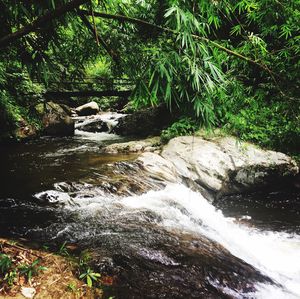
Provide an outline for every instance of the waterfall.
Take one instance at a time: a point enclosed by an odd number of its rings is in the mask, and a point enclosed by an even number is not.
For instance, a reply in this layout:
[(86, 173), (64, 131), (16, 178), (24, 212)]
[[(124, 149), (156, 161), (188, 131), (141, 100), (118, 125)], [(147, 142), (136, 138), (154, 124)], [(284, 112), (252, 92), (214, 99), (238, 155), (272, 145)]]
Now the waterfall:
[(127, 197), (117, 197), (97, 196), (88, 198), (83, 196), (75, 197), (72, 205), (68, 206), (69, 209), (79, 210), (83, 213), (99, 214), (104, 211), (108, 211), (111, 218), (118, 218), (129, 219), (131, 214), (141, 218), (148, 212), (153, 213), (154, 225), (178, 235), (188, 233), (196, 236), (204, 236), (220, 244), (233, 255), (243, 260), (273, 280), (275, 284), (257, 283), (256, 287), (257, 291), (255, 294), (249, 294), (250, 298), (300, 298), (300, 236), (281, 232), (264, 231), (238, 223), (235, 219), (226, 217), (199, 193), (195, 192), (181, 184), (170, 184), (165, 189)]

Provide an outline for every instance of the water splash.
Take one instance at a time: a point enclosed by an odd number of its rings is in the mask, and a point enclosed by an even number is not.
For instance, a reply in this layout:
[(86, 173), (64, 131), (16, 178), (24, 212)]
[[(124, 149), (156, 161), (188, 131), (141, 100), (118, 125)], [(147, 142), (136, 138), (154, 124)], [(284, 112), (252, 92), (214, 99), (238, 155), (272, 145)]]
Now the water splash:
[[(226, 217), (200, 194), (180, 184), (170, 184), (165, 189), (132, 196), (121, 197), (110, 195), (95, 189), (93, 193), (86, 196), (85, 192), (79, 193), (71, 201), (66, 197), (65, 204), (67, 209), (79, 211), (84, 218), (97, 214), (101, 218), (104, 214), (113, 219), (121, 218), (129, 223), (133, 219), (142, 223), (143, 218), (151, 213), (152, 224), (180, 236), (187, 233), (199, 237), (204, 236), (221, 245), (233, 255), (243, 260), (273, 280), (276, 284), (267, 284), (257, 283), (255, 294), (250, 293), (241, 297), (237, 294), (231, 293), (236, 291), (222, 289), (223, 294), (227, 293), (236, 298), (281, 298), (300, 298), (300, 264), (296, 262), (300, 260), (300, 235), (279, 232), (264, 231), (238, 223), (236, 219)], [(162, 261), (166, 263), (177, 264), (162, 252), (138, 248), (137, 253), (146, 258)]]
[[(182, 232), (188, 231), (197, 234), (204, 235), (222, 245), (234, 255), (242, 259), (262, 272), (271, 278), (283, 287), (278, 287), (263, 285), (258, 285), (258, 291), (257, 298), (294, 298), (300, 298), (300, 263), (295, 261), (300, 261), (300, 236), (292, 234), (262, 231), (236, 223), (234, 219), (224, 217), (221, 211), (216, 210), (204, 197), (182, 185), (169, 185), (163, 190), (155, 192), (151, 191), (140, 196), (127, 197), (122, 200), (122, 204), (126, 207), (137, 211), (146, 210), (152, 211), (159, 215), (162, 220), (160, 225), (173, 231)], [(270, 296), (266, 297), (269, 291)]]

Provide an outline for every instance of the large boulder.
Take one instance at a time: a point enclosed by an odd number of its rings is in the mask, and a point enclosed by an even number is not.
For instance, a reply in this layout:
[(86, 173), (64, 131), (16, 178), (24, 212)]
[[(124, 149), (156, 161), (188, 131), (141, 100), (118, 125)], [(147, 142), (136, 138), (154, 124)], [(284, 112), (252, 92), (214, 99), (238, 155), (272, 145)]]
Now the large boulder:
[(98, 104), (96, 102), (92, 101), (92, 102), (87, 103), (78, 107), (75, 109), (76, 113), (80, 116), (85, 116), (97, 114), (100, 110)]
[(65, 109), (60, 106), (60, 105), (53, 102), (49, 102), (45, 104), (45, 110), (42, 118), (43, 128), (43, 134), (49, 136), (72, 136), (74, 135), (75, 127), (74, 120), (70, 117), (68, 115), (65, 111)]
[(260, 149), (252, 144), (242, 142), (232, 137), (219, 138), (214, 140), (205, 140), (199, 137), (186, 136), (172, 139), (163, 149), (161, 156), (174, 164), (178, 172), (182, 178), (190, 179), (198, 183), (199, 185), (208, 189), (219, 195), (224, 194), (238, 193), (246, 191), (252, 191), (265, 185), (275, 184), (288, 176), (295, 176), (299, 171), (296, 162), (286, 155), (282, 153), (273, 151)]
[(119, 122), (115, 127), (113, 131), (117, 134), (124, 136), (137, 136), (144, 137), (152, 135), (158, 135), (162, 129), (166, 127), (171, 124), (172, 120), (174, 120), (174, 116), (170, 112), (166, 106), (161, 105), (157, 107), (154, 107), (139, 111), (129, 114), (122, 118), (121, 118)]
[(168, 182), (171, 183), (178, 183), (182, 182), (182, 180), (176, 168), (172, 162), (167, 160), (163, 158), (158, 154), (150, 152), (144, 152), (137, 160), (137, 162), (142, 165), (142, 167), (152, 179), (155, 179), (156, 181), (160, 181), (164, 183)]

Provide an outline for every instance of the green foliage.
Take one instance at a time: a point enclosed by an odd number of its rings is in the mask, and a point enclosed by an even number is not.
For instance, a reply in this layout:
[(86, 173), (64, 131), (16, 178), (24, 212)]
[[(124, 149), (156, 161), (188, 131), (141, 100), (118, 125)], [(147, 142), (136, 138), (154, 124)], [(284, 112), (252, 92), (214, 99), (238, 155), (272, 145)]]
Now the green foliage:
[[(242, 0), (234, 2), (222, 1), (203, 1), (196, 3), (185, 1), (167, 1), (164, 19), (164, 26), (172, 30), (161, 35), (156, 42), (146, 47), (143, 54), (147, 62), (147, 66), (141, 74), (133, 97), (138, 106), (155, 105), (164, 101), (171, 107), (175, 105), (179, 106), (183, 114), (193, 113), (200, 123), (206, 126), (225, 126), (230, 133), (234, 133), (246, 140), (250, 140), (265, 146), (286, 150), (295, 149), (299, 146), (299, 75), (300, 67), (299, 58), (300, 48), (299, 29), (300, 5), (299, 1), (262, 1)], [(240, 58), (221, 50), (212, 43), (197, 39), (195, 35), (216, 41), (220, 45), (247, 59)], [(246, 60), (251, 58), (254, 63), (250, 63)]]
[(163, 35), (155, 46), (146, 49), (146, 54), (149, 58), (149, 63), (148, 67), (138, 82), (133, 96), (137, 105), (144, 106), (148, 104), (156, 105), (163, 101), (171, 108), (175, 105), (186, 111), (194, 111), (194, 115), (206, 126), (210, 126), (214, 124), (214, 118), (213, 105), (211, 101), (211, 95), (226, 82), (226, 78), (222, 71), (217, 57), (213, 58), (218, 53), (202, 42), (194, 39), (193, 34), (207, 36), (208, 26), (206, 23), (199, 22), (192, 13), (177, 6), (173, 6), (165, 13), (166, 24), (176, 32), (178, 32), (175, 37)]
[(15, 130), (18, 126), (20, 121), (23, 120), (28, 123), (35, 126), (37, 129), (40, 125), (40, 122), (34, 112), (33, 107), (42, 97), (44, 91), (41, 85), (33, 82), (29, 77), (28, 71), (22, 69), (21, 65), (17, 63), (0, 63), (0, 68), (3, 72), (2, 76), (2, 80), (0, 80), (0, 136), (6, 132), (10, 132), (13, 136)]
[(16, 280), (17, 278), (17, 270), (15, 269), (12, 270), (6, 273), (4, 277), (4, 281), (6, 281), (9, 286), (12, 286)]
[[(300, 49), (299, 21), (300, 17), (300, 2), (287, 0), (278, 1), (262, 0), (211, 1), (145, 0), (141, 1), (125, 0), (110, 1), (106, 0), (98, 1), (94, 0), (81, 7), (91, 10), (130, 17), (125, 21), (121, 22), (115, 18), (108, 19), (86, 16), (93, 28), (93, 33), (84, 23), (75, 10), (66, 14), (60, 18), (52, 20), (35, 33), (31, 33), (13, 43), (6, 49), (0, 51), (0, 110), (6, 111), (4, 116), (0, 114), (0, 122), (11, 125), (16, 123), (18, 119), (30, 114), (30, 99), (17, 90), (33, 90), (36, 95), (40, 93), (32, 84), (33, 78), (43, 82), (47, 88), (52, 80), (60, 82), (81, 78), (85, 75), (129, 78), (136, 82), (132, 98), (136, 108), (166, 103), (170, 109), (180, 110), (182, 116), (191, 116), (203, 127), (223, 126), (245, 139), (252, 140), (264, 145), (274, 147), (284, 147), (282, 139), (288, 146), (295, 147), (298, 132), (297, 125), (299, 121)], [(0, 36), (13, 32), (49, 11), (67, 2), (67, 0), (31, 1), (12, 2), (5, 0), (0, 3), (2, 11)], [(15, 73), (29, 74), (27, 80), (18, 81)], [(94, 35), (95, 31), (101, 39), (99, 46)], [(137, 24), (136, 19), (144, 21)], [(156, 26), (148, 26), (147, 22)]]
[(14, 269), (13, 260), (6, 254), (1, 253), (0, 256), (0, 274), (3, 278), (3, 282), (5, 282), (9, 285), (7, 286), (12, 286), (14, 283), (17, 277), (17, 270), (15, 267)]
[(78, 289), (75, 283), (69, 283), (66, 288), (68, 290), (66, 291), (74, 292), (74, 293), (78, 291)]
[(89, 252), (87, 251), (83, 251), (80, 256), (79, 261), (79, 267), (80, 273), (79, 277), (80, 279), (84, 279), (89, 287), (91, 287), (93, 286), (93, 282), (97, 282), (98, 278), (102, 277), (101, 276), (101, 274), (95, 272), (90, 268), (89, 263), (91, 259), (91, 256)]
[(47, 268), (43, 266), (39, 266), (40, 261), (41, 260), (37, 259), (30, 264), (26, 264), (19, 266), (19, 268), (20, 274), (25, 275), (29, 281), (33, 278), (31, 277), (38, 275), (39, 272), (42, 271), (46, 271), (47, 269)]
[(86, 66), (86, 75), (89, 77), (94, 77), (107, 78), (111, 77), (111, 64), (107, 59), (103, 58), (100, 58)]
[(189, 117), (183, 117), (174, 123), (168, 128), (162, 131), (161, 136), (161, 138), (163, 142), (167, 142), (171, 139), (177, 136), (190, 135), (194, 134), (199, 128), (199, 123), (198, 125), (196, 121)]
[(2, 274), (6, 274), (8, 272), (12, 265), (12, 261), (10, 257), (8, 255), (4, 254), (1, 253), (0, 256), (0, 273)]
[(97, 282), (98, 278), (102, 276), (98, 273), (92, 272), (94, 271), (89, 268), (88, 268), (84, 271), (86, 272), (81, 273), (79, 277), (81, 279), (85, 279), (86, 281), (88, 286), (91, 287), (93, 286), (93, 281)]
[(60, 247), (58, 251), (58, 254), (64, 256), (69, 256), (69, 253), (67, 248), (66, 247), (67, 242), (65, 241)]
[(79, 259), (79, 265), (81, 269), (84, 269), (88, 267), (88, 264), (91, 260), (91, 256), (88, 250), (85, 250), (81, 252)]
[(0, 253), (0, 278), (2, 278), (1, 288), (4, 285), (11, 287), (15, 284), (18, 279), (19, 276), (22, 275), (26, 276), (29, 282), (31, 280), (33, 276), (38, 275), (40, 271), (44, 271), (48, 268), (41, 266), (38, 265), (40, 261), (38, 259), (34, 261), (30, 264), (18, 265), (15, 258), (12, 258), (6, 254)]
[(267, 107), (265, 106), (267, 103), (260, 103), (254, 98), (249, 98), (247, 108), (243, 108), (235, 114), (232, 113), (228, 114), (228, 121), (227, 128), (229, 132), (233, 132), (242, 139), (251, 141), (266, 147), (276, 148), (278, 149), (285, 150), (288, 143), (289, 145), (289, 151), (297, 151), (300, 146), (300, 129), (299, 124), (300, 120), (298, 108), (298, 116), (294, 118), (286, 112), (290, 110), (286, 103), (274, 102), (269, 103)]

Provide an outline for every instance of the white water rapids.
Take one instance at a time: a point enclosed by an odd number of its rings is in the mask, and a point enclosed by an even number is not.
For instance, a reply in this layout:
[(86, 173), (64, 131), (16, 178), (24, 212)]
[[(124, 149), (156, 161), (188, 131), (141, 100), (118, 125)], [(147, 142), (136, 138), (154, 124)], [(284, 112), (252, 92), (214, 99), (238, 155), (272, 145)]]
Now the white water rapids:
[[(108, 198), (104, 196), (88, 197), (77, 197), (73, 199), (77, 207), (70, 206), (71, 209), (79, 209), (84, 213), (98, 213), (105, 209), (113, 213), (121, 213), (121, 217), (125, 217), (132, 213), (137, 214), (146, 211), (150, 211), (158, 216), (157, 225), (178, 234), (188, 232), (196, 236), (203, 235), (217, 242), (223, 246), (235, 256), (243, 260), (257, 269), (263, 274), (271, 278), (279, 286), (259, 283), (256, 287), (258, 291), (254, 294), (249, 294), (248, 298), (258, 298), (287, 299), (300, 298), (300, 236), (279, 232), (262, 231), (236, 222), (234, 218), (227, 218), (200, 194), (191, 190), (183, 185), (175, 184), (169, 185), (164, 189), (159, 191), (151, 191), (145, 194), (121, 198), (117, 197)], [(245, 298), (244, 293), (241, 298)]]

